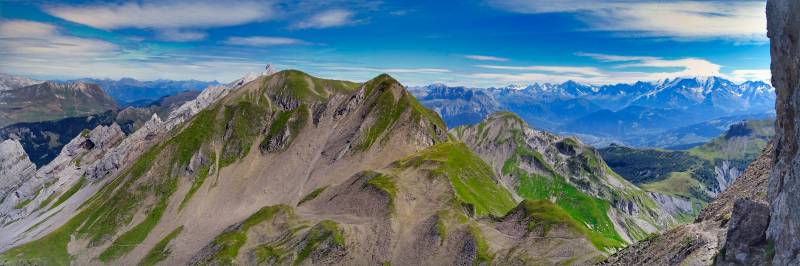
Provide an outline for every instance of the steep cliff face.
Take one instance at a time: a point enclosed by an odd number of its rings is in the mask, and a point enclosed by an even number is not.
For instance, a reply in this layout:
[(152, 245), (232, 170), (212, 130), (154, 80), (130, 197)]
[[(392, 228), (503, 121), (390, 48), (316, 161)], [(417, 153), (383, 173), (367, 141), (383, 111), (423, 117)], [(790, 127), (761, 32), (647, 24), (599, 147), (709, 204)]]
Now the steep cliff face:
[[(117, 124), (109, 126), (101, 125), (76, 137), (64, 146), (60, 154), (50, 163), (31, 173), (20, 172), (19, 180), (8, 187), (8, 191), (5, 197), (0, 198), (0, 225), (0, 234), (4, 233), (5, 225), (21, 219), (30, 218), (31, 214), (37, 211), (45, 211), (47, 206), (59, 192), (67, 190), (83, 176), (82, 170), (86, 164), (103, 155), (104, 151), (122, 140), (125, 136)], [(24, 161), (17, 162), (18, 167), (23, 167), (31, 162), (25, 157)], [(4, 176), (0, 169), (0, 177), (14, 179), (14, 175)], [(0, 240), (5, 239), (5, 234)]]
[(774, 265), (796, 265), (800, 263), (800, 210), (796, 207), (800, 205), (800, 154), (798, 154), (798, 140), (800, 133), (797, 129), (800, 118), (797, 113), (800, 106), (800, 99), (797, 92), (800, 85), (800, 15), (800, 2), (792, 0), (769, 0), (767, 4), (768, 34), (771, 44), (771, 59), (772, 83), (776, 90), (776, 111), (777, 115), (776, 128), (775, 164), (770, 177), (768, 195), (771, 209), (770, 222), (767, 234), (769, 239), (773, 241), (776, 248), (773, 261)]
[(0, 142), (0, 202), (17, 186), (29, 178), (35, 173), (36, 169), (35, 165), (30, 161), (22, 146), (19, 141), (11, 139)]

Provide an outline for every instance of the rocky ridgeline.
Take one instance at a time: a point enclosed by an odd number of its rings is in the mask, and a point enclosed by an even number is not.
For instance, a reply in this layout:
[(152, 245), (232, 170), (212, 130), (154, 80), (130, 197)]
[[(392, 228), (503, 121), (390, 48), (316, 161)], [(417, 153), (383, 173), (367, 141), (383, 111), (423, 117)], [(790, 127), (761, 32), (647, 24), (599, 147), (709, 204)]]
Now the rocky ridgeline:
[[(25, 175), (20, 175), (18, 181), (9, 186), (10, 191), (0, 204), (0, 224), (5, 224), (25, 217), (33, 212), (42, 208), (41, 203), (58, 191), (68, 188), (83, 176), (83, 167), (82, 162), (89, 162), (103, 155), (103, 151), (120, 142), (125, 136), (118, 125), (114, 124), (110, 126), (99, 126), (92, 130), (78, 136), (64, 146), (60, 154), (50, 163), (37, 170), (33, 174)], [(26, 165), (23, 160), (20, 165)]]
[[(12, 175), (0, 175), (18, 177), (14, 179), (4, 179), (0, 185), (4, 197), (0, 197), (0, 234), (8, 237), (0, 237), (0, 247), (6, 246), (20, 239), (10, 237), (19, 234), (12, 223), (21, 219), (33, 219), (41, 215), (30, 215), (38, 211), (45, 213), (54, 207), (46, 208), (41, 203), (51, 204), (55, 193), (64, 192), (85, 177), (87, 181), (98, 181), (115, 174), (139, 156), (164, 134), (187, 121), (199, 112), (225, 96), (231, 91), (236, 89), (260, 76), (272, 74), (275, 70), (271, 70), (258, 74), (251, 74), (226, 86), (207, 87), (196, 99), (185, 103), (171, 113), (166, 120), (162, 120), (155, 114), (138, 130), (126, 137), (124, 133), (116, 123), (109, 126), (99, 126), (92, 130), (78, 136), (64, 146), (61, 152), (54, 160), (37, 170), (30, 162), (19, 144), (11, 140), (2, 143), (3, 147), (9, 146), (9, 149), (0, 149), (0, 173), (19, 173)], [(12, 148), (19, 145), (19, 149)]]
[(155, 113), (142, 127), (127, 138), (118, 146), (109, 151), (108, 155), (98, 161), (87, 173), (87, 178), (97, 180), (114, 174), (129, 162), (143, 153), (157, 136), (166, 133), (187, 121), (202, 110), (226, 96), (231, 91), (239, 88), (245, 84), (259, 77), (274, 74), (274, 69), (268, 64), (267, 70), (259, 74), (250, 74), (225, 86), (215, 86), (204, 89), (194, 100), (186, 102), (169, 114), (166, 120), (162, 120)]

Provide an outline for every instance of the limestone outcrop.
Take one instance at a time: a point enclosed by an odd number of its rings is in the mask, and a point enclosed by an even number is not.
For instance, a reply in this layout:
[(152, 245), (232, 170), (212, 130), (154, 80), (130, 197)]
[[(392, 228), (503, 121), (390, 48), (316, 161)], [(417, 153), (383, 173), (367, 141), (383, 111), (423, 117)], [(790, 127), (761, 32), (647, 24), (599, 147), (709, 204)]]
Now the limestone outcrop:
[(32, 176), (36, 171), (36, 167), (29, 159), (22, 146), (19, 141), (13, 139), (10, 139), (0, 142), (0, 200), (4, 199), (14, 188)]

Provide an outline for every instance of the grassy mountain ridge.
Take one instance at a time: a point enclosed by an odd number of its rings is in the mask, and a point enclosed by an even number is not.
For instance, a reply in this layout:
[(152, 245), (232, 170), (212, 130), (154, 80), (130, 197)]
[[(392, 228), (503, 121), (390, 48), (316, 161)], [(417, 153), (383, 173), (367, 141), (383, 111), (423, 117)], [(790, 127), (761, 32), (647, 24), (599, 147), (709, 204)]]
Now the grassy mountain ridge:
[[(151, 138), (153, 144), (142, 155), (125, 162), (122, 173), (100, 180), (89, 180), (72, 195), (100, 185), (99, 191), (82, 202), (66, 201), (79, 207), (69, 219), (38, 232), (34, 240), (5, 251), (0, 257), (0, 263), (42, 262), (54, 265), (95, 263), (114, 264), (138, 263), (191, 264), (477, 264), (593, 262), (664, 225), (670, 220), (650, 198), (612, 172), (594, 150), (572, 139), (532, 131), (514, 114), (502, 113), (481, 128), (454, 129), (449, 137), (443, 120), (434, 112), (423, 107), (399, 82), (385, 74), (363, 83), (320, 79), (292, 69), (258, 78), (233, 91), (170, 132)], [(529, 185), (515, 186), (507, 180), (527, 173)], [(509, 128), (495, 123), (515, 124)]]
[[(419, 113), (419, 109), (409, 108), (398, 115), (393, 113), (389, 120), (378, 123), (387, 114), (369, 102), (380, 100), (402, 104), (406, 92), (391, 78), (383, 77), (363, 85), (347, 82), (317, 79), (298, 71), (285, 71), (255, 80), (194, 117), (191, 121), (151, 148), (128, 166), (126, 171), (108, 183), (102, 191), (83, 204), (84, 208), (60, 228), (38, 240), (6, 252), (5, 259), (43, 254), (53, 265), (68, 262), (66, 247), (71, 235), (89, 242), (84, 248), (95, 259), (108, 262), (124, 257), (146, 239), (155, 228), (164, 223), (162, 217), (177, 215), (175, 207), (170, 203), (179, 189), (196, 182), (203, 182), (204, 178), (191, 178), (204, 171), (217, 186), (221, 178), (240, 171), (226, 169), (241, 168), (239, 162), (246, 157), (290, 156), (288, 152), (271, 152), (270, 147), (281, 147), (277, 151), (292, 149), (295, 141), (308, 141), (315, 133), (303, 133), (319, 123), (330, 125), (341, 122), (340, 130), (348, 131), (330, 135), (329, 143), (313, 144), (333, 152), (326, 152), (333, 157), (318, 160), (322, 167), (348, 160), (347, 156), (364, 157), (372, 150), (383, 149), (383, 144), (399, 138), (383, 131), (408, 131), (410, 136), (401, 140), (409, 144), (429, 145), (445, 138), (441, 120), (429, 122), (430, 113)], [(295, 124), (277, 119), (285, 112), (297, 113), (305, 117)], [(252, 177), (272, 178), (264, 172), (251, 173)], [(345, 146), (338, 145), (337, 137), (346, 138)], [(194, 207), (190, 198), (185, 211), (190, 211)], [(41, 245), (52, 245), (52, 249), (40, 250)], [(438, 136), (425, 134), (438, 131)], [(404, 104), (413, 105), (413, 98)], [(333, 121), (335, 116), (344, 121)], [(342, 162), (342, 168), (350, 162)], [(204, 182), (207, 190), (210, 182)], [(197, 185), (203, 191), (203, 183)], [(301, 184), (294, 189), (303, 189)], [(304, 174), (300, 172), (288, 175)]]
[(643, 238), (650, 232), (667, 227), (674, 223), (669, 215), (665, 214), (655, 202), (640, 189), (621, 178), (606, 165), (595, 150), (582, 144), (573, 138), (560, 137), (546, 132), (533, 130), (519, 117), (509, 112), (491, 114), (487, 119), (475, 126), (461, 127), (451, 130), (451, 134), (457, 139), (464, 141), (478, 154), (492, 165), (500, 175), (499, 182), (514, 193), (515, 197), (530, 200), (546, 200), (554, 203), (568, 213), (572, 219), (583, 227), (594, 245), (601, 249), (612, 249), (624, 246), (628, 242)]

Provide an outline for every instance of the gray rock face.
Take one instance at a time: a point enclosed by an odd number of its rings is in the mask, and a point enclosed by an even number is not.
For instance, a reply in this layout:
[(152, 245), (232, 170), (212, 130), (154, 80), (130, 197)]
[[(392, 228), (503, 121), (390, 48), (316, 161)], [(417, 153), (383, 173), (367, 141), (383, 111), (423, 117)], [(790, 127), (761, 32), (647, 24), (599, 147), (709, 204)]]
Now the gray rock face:
[(776, 126), (774, 167), (771, 173), (768, 188), (768, 197), (771, 208), (771, 219), (767, 234), (768, 238), (773, 241), (776, 248), (773, 261), (773, 265), (800, 265), (800, 207), (800, 155), (798, 149), (800, 118), (797, 114), (800, 110), (800, 94), (798, 90), (800, 86), (800, 15), (800, 1), (792, 0), (768, 0), (767, 5), (768, 33), (771, 45), (771, 61), (772, 83), (776, 90)]
[(153, 114), (152, 118), (145, 123), (142, 127), (124, 139), (116, 146), (109, 149), (103, 157), (96, 161), (93, 165), (89, 166), (86, 172), (86, 177), (91, 180), (97, 180), (116, 172), (119, 168), (123, 166), (125, 162), (141, 154), (148, 145), (146, 145), (148, 140), (153, 139), (161, 128), (162, 122), (157, 115)]
[(732, 166), (729, 161), (725, 160), (727, 161), (723, 161), (721, 165), (717, 165), (714, 169), (717, 181), (719, 185), (719, 191), (723, 191), (734, 182), (737, 177), (741, 174), (740, 170)]
[(51, 195), (62, 189), (69, 187), (83, 176), (85, 170), (84, 165), (94, 161), (102, 155), (104, 151), (120, 142), (125, 135), (116, 123), (109, 126), (99, 126), (92, 130), (86, 135), (79, 135), (66, 144), (59, 155), (48, 164), (37, 170), (27, 178), (13, 186), (7, 195), (0, 202), (0, 224), (4, 224), (10, 221), (14, 221), (27, 216), (39, 209), (41, 203)]
[(0, 142), (0, 200), (4, 199), (14, 188), (34, 175), (36, 168), (34, 164), (30, 161), (21, 144), (17, 140), (9, 139), (4, 141)]
[(673, 215), (677, 215), (681, 213), (690, 213), (693, 209), (693, 205), (690, 200), (658, 193), (648, 192), (648, 195), (656, 201), (664, 210)]
[(766, 205), (745, 199), (739, 199), (734, 204), (733, 212), (729, 224), (725, 246), (725, 255), (718, 261), (717, 265), (757, 265), (768, 264), (765, 260), (767, 241), (765, 232), (769, 223), (769, 209)]

